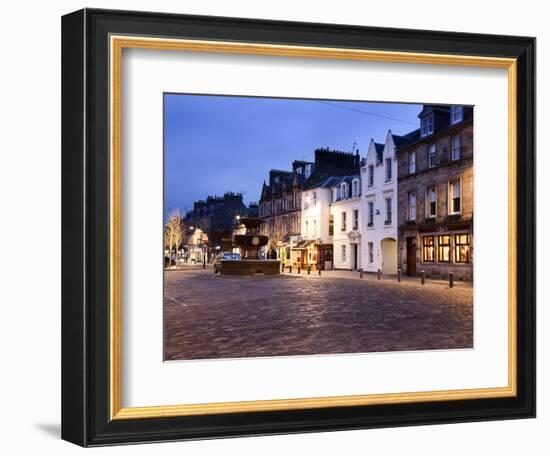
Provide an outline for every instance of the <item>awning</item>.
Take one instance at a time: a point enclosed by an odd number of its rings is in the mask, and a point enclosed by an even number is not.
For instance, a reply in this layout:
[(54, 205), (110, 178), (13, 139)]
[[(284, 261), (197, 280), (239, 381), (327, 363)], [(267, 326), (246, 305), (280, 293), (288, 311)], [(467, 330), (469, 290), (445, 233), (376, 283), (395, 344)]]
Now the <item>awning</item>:
[(314, 243), (316, 241), (310, 240), (301, 240), (291, 249), (294, 250), (304, 250), (310, 245)]

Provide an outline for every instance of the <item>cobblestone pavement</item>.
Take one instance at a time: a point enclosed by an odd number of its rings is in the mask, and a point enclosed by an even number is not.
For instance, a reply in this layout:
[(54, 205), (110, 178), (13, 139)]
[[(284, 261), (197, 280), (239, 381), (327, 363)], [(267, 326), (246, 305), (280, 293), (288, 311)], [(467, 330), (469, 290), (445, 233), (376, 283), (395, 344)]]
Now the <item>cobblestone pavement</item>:
[(165, 275), (165, 360), (227, 358), (293, 355), (351, 353), (384, 351), (471, 348), (473, 344), (473, 295), (471, 286), (462, 286), (451, 289), (440, 283), (422, 285), (417, 281), (359, 280), (338, 277), (289, 274), (267, 277), (261, 275), (244, 277), (214, 275), (211, 269), (190, 268), (186, 270), (167, 271)]

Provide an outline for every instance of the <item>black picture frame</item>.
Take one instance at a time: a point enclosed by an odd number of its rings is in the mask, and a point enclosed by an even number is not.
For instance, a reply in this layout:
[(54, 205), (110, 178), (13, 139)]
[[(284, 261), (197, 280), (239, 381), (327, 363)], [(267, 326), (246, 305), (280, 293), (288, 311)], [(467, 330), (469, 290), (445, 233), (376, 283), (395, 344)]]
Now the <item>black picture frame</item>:
[[(505, 419), (530, 418), (535, 416), (535, 77), (535, 38), (489, 35), (260, 20), (91, 9), (85, 9), (64, 16), (62, 20), (62, 438), (81, 446), (93, 446), (145, 442), (387, 427)], [(117, 420), (110, 420), (109, 344), (109, 38), (113, 34), (246, 42), (459, 55), (517, 58), (517, 221), (517, 286), (517, 396), (504, 398), (460, 400), (209, 415)]]

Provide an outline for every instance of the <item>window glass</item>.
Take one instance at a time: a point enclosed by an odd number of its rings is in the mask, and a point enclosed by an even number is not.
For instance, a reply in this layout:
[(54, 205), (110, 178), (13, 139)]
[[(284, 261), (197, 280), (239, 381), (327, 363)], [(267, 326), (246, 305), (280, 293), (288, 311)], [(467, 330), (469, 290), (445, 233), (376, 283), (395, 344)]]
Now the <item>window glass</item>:
[(438, 237), (438, 262), (451, 262), (451, 239), (450, 235), (442, 235)]
[(409, 153), (409, 174), (414, 174), (416, 171), (416, 152), (414, 151)]
[(431, 144), (429, 148), (428, 157), (428, 166), (431, 168), (436, 166), (437, 153), (435, 144)]
[(428, 196), (427, 194), (428, 203), (427, 210), (428, 208), (427, 215), (430, 219), (436, 216), (436, 204), (437, 197), (436, 192), (436, 188), (437, 187), (433, 186), (428, 188)]
[(368, 245), (368, 259), (370, 264), (372, 264), (374, 261), (373, 243), (371, 242), (369, 242)]
[(461, 106), (451, 106), (451, 124), (454, 124), (459, 122), (463, 120), (463, 107)]
[(391, 224), (392, 220), (392, 200), (391, 198), (387, 198), (385, 199), (386, 205), (386, 215), (385, 224)]
[(386, 181), (390, 181), (392, 178), (392, 159), (390, 158), (386, 158)]
[(408, 217), (409, 220), (415, 220), (416, 218), (416, 193), (414, 192), (409, 192), (408, 197), (409, 212)]
[(461, 208), (460, 206), (461, 202), (460, 187), (460, 181), (455, 181), (451, 183), (451, 212), (452, 214), (456, 214), (460, 213)]
[(455, 237), (455, 261), (461, 263), (470, 263), (470, 234), (456, 234)]
[(373, 165), (369, 165), (368, 168), (368, 187), (372, 187), (374, 183), (374, 167)]
[(452, 161), (459, 160), (461, 157), (461, 139), (460, 135), (456, 135), (452, 137), (452, 144), (451, 159)]
[(368, 202), (368, 226), (372, 226), (373, 224), (374, 209), (373, 208), (373, 202)]
[(435, 261), (434, 251), (435, 247), (434, 242), (434, 236), (424, 236), (423, 239), (423, 261), (426, 262), (431, 262)]

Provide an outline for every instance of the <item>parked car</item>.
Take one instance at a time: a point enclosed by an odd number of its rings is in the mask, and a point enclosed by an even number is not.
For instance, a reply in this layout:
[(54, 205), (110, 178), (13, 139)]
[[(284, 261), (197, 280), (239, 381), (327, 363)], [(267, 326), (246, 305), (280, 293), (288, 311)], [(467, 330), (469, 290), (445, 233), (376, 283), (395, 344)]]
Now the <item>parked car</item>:
[(221, 268), (221, 260), (228, 261), (237, 261), (241, 260), (241, 255), (238, 253), (228, 252), (224, 252), (220, 254), (219, 254), (214, 261), (214, 270), (215, 274), (219, 273)]

